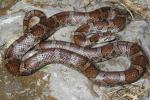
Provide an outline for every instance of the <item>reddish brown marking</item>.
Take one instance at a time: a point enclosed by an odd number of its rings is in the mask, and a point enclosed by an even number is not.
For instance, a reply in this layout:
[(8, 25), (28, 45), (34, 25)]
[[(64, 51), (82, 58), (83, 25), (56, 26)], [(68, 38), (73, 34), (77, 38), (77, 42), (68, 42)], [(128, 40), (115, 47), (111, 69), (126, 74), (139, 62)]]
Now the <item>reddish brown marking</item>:
[(111, 44), (110, 44), (103, 46), (101, 49), (101, 51), (104, 57), (108, 55), (112, 52), (113, 48), (113, 45)]
[(97, 43), (100, 37), (99, 34), (96, 34), (94, 35), (89, 38), (91, 43), (95, 42), (93, 43), (95, 43), (96, 41)]
[[(97, 70), (97, 68), (93, 67), (94, 65), (91, 64), (91, 63), (87, 63), (87, 64), (86, 63), (84, 67), (86, 67), (86, 69), (83, 71), (83, 74), (85, 74), (88, 78), (95, 78), (98, 75), (99, 71)], [(92, 66), (92, 67), (91, 67)]]
[(74, 41), (77, 45), (81, 45), (82, 41), (86, 41), (85, 35), (82, 33), (81, 33), (77, 35), (74, 35)]
[(125, 72), (126, 80), (127, 83), (132, 83), (134, 79), (135, 82), (139, 77), (138, 78), (139, 74), (139, 71), (134, 68), (130, 68), (129, 70)]
[(20, 62), (21, 64), (20, 60), (16, 59), (7, 59), (5, 62), (5, 66), (11, 74), (16, 74), (20, 73), (20, 68), (17, 66), (20, 66)]

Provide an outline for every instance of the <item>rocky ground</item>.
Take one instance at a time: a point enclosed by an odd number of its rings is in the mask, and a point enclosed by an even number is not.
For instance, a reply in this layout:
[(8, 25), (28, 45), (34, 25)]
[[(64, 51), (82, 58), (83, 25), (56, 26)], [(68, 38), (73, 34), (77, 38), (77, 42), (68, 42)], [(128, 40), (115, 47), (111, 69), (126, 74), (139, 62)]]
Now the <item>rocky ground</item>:
[[(16, 77), (9, 74), (3, 65), (3, 58), (4, 50), (14, 41), (23, 34), (22, 29), (22, 21), (24, 17), (25, 12), (35, 9), (39, 9), (46, 13), (47, 16), (50, 16), (59, 12), (66, 11), (91, 11), (98, 8), (103, 6), (110, 5), (109, 0), (106, 1), (108, 2), (102, 3), (107, 0), (17, 0), (13, 2), (6, 3), (7, 0), (0, 0), (0, 49), (1, 56), (0, 57), (1, 60), (0, 65), (0, 100), (150, 100), (150, 76), (149, 69), (142, 78), (138, 81), (132, 84), (122, 86), (110, 87), (106, 87), (98, 86), (93, 84), (84, 76), (80, 73), (65, 66), (60, 64), (52, 64), (48, 65), (41, 70), (30, 76), (26, 77)], [(133, 12), (134, 19), (128, 24), (124, 30), (118, 33), (120, 40), (135, 42), (142, 46), (148, 57), (150, 57), (150, 25), (148, 20), (144, 20), (143, 16), (140, 15)], [(123, 57), (119, 57), (108, 61), (97, 64), (104, 70), (109, 70), (107, 71), (116, 70), (121, 70), (125, 69), (129, 65), (129, 61)], [(67, 26), (57, 31), (50, 39), (71, 41), (73, 40), (71, 38), (73, 33), (78, 26)], [(134, 3), (138, 3), (145, 7), (150, 8), (150, 0), (134, 0)]]

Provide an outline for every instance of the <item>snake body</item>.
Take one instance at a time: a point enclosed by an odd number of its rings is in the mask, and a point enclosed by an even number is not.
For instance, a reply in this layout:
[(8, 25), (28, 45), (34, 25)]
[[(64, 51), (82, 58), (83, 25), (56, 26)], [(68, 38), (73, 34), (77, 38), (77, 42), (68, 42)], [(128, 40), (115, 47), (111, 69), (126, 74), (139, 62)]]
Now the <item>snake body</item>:
[[(119, 41), (110, 43), (101, 47), (94, 48), (84, 47), (85, 46), (94, 43), (92, 42), (97, 42), (99, 38), (104, 37), (119, 31), (125, 27), (126, 17), (122, 11), (118, 9), (113, 9), (110, 7), (105, 7), (89, 12), (77, 12), (69, 11), (58, 13), (48, 18), (46, 16), (44, 13), (38, 10), (33, 10), (26, 13), (23, 23), (23, 29), (25, 34), (22, 36), (9, 46), (9, 47), (5, 52), (5, 65), (9, 72), (14, 75), (19, 76), (24, 76), (32, 74), (44, 66), (48, 64), (55, 63), (59, 63), (67, 65), (79, 71), (89, 78), (92, 81), (98, 84), (103, 85), (117, 85), (128, 84), (137, 81), (143, 75), (146, 70), (146, 66), (148, 65), (148, 61), (146, 56), (143, 50), (138, 44), (125, 41)], [(131, 63), (129, 69), (122, 71), (113, 71), (109, 72), (107, 71), (103, 71), (95, 67), (94, 62), (104, 61), (121, 55), (126, 56), (130, 59)], [(75, 44), (73, 43), (51, 40), (53, 41), (43, 41), (52, 35), (55, 31), (67, 24), (81, 24), (82, 26), (78, 28), (75, 32), (74, 38)], [(23, 56), (33, 48), (37, 51), (33, 55), (26, 60), (22, 61)], [(41, 20), (35, 26), (29, 27), (30, 20), (35, 16)], [(107, 34), (101, 34), (102, 35), (96, 34), (86, 40), (86, 33), (95, 31), (99, 31), (101, 33), (103, 32)]]

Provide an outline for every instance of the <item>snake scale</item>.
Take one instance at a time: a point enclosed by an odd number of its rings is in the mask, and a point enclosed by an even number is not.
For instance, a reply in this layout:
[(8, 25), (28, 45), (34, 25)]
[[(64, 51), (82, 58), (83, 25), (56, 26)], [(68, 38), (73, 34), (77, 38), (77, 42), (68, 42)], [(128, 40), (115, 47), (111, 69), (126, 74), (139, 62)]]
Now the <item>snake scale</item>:
[[(129, 42), (125, 41), (118, 41), (110, 43), (100, 47), (91, 48), (87, 46), (96, 42), (100, 39), (111, 35), (116, 32), (121, 31), (125, 27), (126, 21), (126, 14), (121, 10), (117, 8), (107, 7), (103, 7), (90, 12), (84, 12), (66, 11), (58, 13), (48, 18), (42, 11), (36, 10), (32, 10), (26, 13), (23, 21), (23, 25), (24, 35), (20, 37), (15, 41), (6, 49), (5, 54), (5, 65), (8, 71), (12, 74), (18, 76), (26, 76), (32, 74), (40, 69), (44, 66), (48, 64), (57, 63), (64, 64), (73, 68), (84, 74), (87, 77), (93, 82), (100, 85), (120, 85), (132, 83), (136, 81), (141, 78), (145, 71), (148, 64), (148, 60), (142, 48), (136, 43)], [(95, 62), (105, 61), (118, 56), (125, 56), (129, 58), (131, 62), (130, 67), (123, 71), (104, 71), (99, 69), (95, 66)], [(75, 31), (75, 33), (73, 38), (75, 43), (71, 43), (69, 42), (52, 40), (50, 41), (44, 41), (49, 37), (57, 30), (66, 25), (70, 25), (70, 24), (74, 25), (78, 24), (82, 25)], [(40, 19), (38, 23), (31, 27), (29, 27), (30, 21), (33, 17), (37, 17)], [(32, 49), (35, 50), (34, 54), (27, 59), (22, 60), (24, 55)], [(89, 37), (88, 38), (89, 33), (96, 33)], [(100, 34), (96, 34), (97, 31)]]

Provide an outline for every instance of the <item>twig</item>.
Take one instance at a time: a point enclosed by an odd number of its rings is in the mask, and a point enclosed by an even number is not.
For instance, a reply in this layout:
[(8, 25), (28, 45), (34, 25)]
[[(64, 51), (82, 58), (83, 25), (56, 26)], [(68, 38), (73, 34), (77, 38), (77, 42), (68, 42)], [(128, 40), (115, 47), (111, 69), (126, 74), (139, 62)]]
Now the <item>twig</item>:
[(144, 19), (149, 22), (150, 22), (150, 9), (147, 8), (142, 5), (135, 3), (131, 0), (110, 0), (113, 2), (120, 2), (133, 12), (137, 14), (138, 14), (144, 18), (142, 19)]

